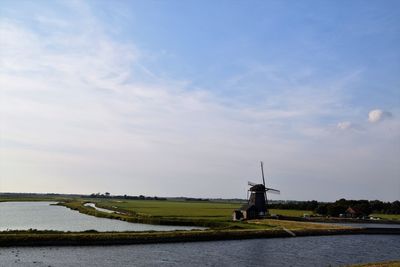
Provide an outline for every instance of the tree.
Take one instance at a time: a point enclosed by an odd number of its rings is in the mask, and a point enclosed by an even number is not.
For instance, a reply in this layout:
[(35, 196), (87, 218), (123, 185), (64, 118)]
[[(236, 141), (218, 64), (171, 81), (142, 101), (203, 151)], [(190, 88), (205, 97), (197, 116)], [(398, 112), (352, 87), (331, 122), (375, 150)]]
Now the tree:
[(353, 205), (353, 208), (357, 209), (365, 216), (367, 216), (372, 213), (371, 205), (370, 205), (369, 201), (365, 200), (359, 200), (361, 201), (357, 201), (357, 203)]
[(328, 210), (327, 209), (327, 204), (321, 204), (315, 209), (315, 213), (322, 215), (327, 215)]
[(344, 206), (343, 203), (333, 203), (327, 207), (327, 214), (330, 216), (337, 217), (341, 214), (344, 214), (347, 208), (347, 206)]

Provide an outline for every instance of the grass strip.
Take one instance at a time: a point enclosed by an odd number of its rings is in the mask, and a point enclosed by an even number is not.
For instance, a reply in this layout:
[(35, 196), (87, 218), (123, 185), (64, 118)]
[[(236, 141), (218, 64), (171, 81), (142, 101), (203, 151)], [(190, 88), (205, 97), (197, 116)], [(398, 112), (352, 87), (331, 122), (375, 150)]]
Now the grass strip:
[[(161, 243), (207, 241), (247, 239), (264, 238), (291, 237), (293, 236), (281, 229), (261, 230), (252, 230), (208, 230), (200, 231), (196, 230), (188, 231), (156, 232), (66, 232), (44, 231), (22, 231), (0, 232), (0, 246), (4, 247), (17, 246), (74, 246), (97, 245), (112, 245), (135, 244)], [(313, 230), (310, 229), (306, 230), (292, 230), (296, 236), (345, 235), (346, 234), (360, 234), (365, 233), (365, 229), (315, 229)]]
[(373, 263), (359, 264), (347, 266), (350, 267), (400, 267), (400, 260), (394, 260), (396, 261), (391, 261), (381, 262)]

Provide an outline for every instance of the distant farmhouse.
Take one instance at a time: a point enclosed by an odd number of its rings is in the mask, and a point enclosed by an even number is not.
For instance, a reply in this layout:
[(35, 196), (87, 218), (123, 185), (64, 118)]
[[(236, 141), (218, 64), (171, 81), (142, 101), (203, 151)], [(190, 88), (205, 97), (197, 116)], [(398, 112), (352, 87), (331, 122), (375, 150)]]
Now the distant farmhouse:
[(358, 208), (352, 207), (348, 207), (346, 211), (345, 212), (345, 217), (350, 218), (358, 218), (363, 216), (364, 215)]

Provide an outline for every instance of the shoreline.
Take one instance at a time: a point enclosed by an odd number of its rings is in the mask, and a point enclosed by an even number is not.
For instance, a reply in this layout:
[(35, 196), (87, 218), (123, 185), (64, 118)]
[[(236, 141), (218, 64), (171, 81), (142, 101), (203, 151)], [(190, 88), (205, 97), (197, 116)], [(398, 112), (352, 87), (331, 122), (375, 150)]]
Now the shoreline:
[(189, 231), (159, 232), (147, 232), (143, 233), (137, 232), (97, 232), (93, 233), (87, 232), (55, 232), (43, 231), (20, 231), (0, 232), (0, 247), (11, 247), (24, 246), (28, 247), (45, 246), (97, 246), (120, 245), (167, 243), (214, 241), (250, 239), (269, 238), (278, 238), (316, 236), (345, 235), (359, 235), (364, 234), (371, 235), (400, 235), (400, 228), (351, 228), (347, 229), (339, 229), (297, 230), (286, 231), (281, 229), (273, 230), (209, 230), (199, 231), (195, 230)]
[(400, 221), (392, 220), (387, 220), (383, 219), (379, 220), (361, 219), (349, 218), (340, 218), (330, 217), (332, 218), (316, 217), (305, 218), (299, 217), (295, 217), (279, 215), (275, 217), (280, 220), (296, 221), (303, 222), (327, 223), (333, 223), (363, 224), (396, 224), (396, 225), (400, 224)]

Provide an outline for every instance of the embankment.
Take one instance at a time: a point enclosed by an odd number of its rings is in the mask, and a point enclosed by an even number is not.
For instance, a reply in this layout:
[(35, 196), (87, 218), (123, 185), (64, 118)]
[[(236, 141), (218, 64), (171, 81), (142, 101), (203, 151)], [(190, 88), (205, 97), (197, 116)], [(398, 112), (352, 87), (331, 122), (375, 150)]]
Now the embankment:
[[(67, 232), (24, 231), (6, 232), (0, 232), (0, 246), (4, 247), (17, 246), (76, 246), (99, 245), (113, 245), (136, 244), (161, 243), (184, 242), (230, 240), (264, 238), (293, 237), (293, 235), (284, 230), (209, 230), (199, 231), (195, 230), (191, 231), (157, 232), (147, 232), (143, 233), (135, 232)], [(351, 229), (344, 229), (292, 230), (291, 232), (296, 236), (313, 236), (336, 235), (373, 234), (383, 234), (400, 235), (400, 228), (353, 228)]]
[(333, 217), (329, 218), (325, 217), (308, 217), (310, 218), (297, 217), (278, 215), (273, 217), (282, 220), (298, 221), (305, 222), (327, 223), (355, 223), (360, 224), (362, 223), (367, 224), (371, 223), (376, 224), (400, 224), (400, 221), (392, 220), (387, 220), (383, 219), (379, 220), (364, 219), (348, 218), (339, 218)]

